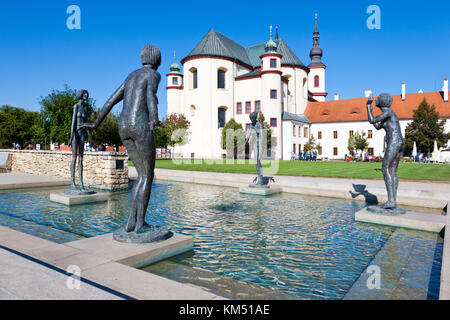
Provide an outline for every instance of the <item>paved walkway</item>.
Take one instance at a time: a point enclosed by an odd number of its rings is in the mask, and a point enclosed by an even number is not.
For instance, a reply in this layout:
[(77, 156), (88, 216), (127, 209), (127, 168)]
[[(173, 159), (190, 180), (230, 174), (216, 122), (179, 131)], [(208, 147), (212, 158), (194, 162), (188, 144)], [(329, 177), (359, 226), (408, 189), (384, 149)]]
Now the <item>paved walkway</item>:
[[(360, 200), (370, 202), (377, 202), (382, 203), (387, 201), (387, 196), (384, 181), (380, 180), (343, 178), (303, 177), (299, 176), (280, 176), (274, 175), (275, 186), (282, 188), (284, 192), (295, 193), (300, 194)], [(450, 183), (440, 182), (426, 182), (400, 181), (398, 191), (397, 200), (400, 205), (405, 205), (439, 209), (443, 209), (450, 200)], [(161, 169), (155, 169), (155, 180), (161, 180), (178, 181), (236, 187), (245, 187), (254, 179), (255, 175), (248, 174), (206, 172)], [(137, 174), (134, 167), (129, 167), (129, 175), (131, 179), (136, 179)]]
[(5, 189), (29, 188), (36, 187), (46, 187), (66, 185), (70, 185), (70, 180), (61, 178), (57, 178), (48, 176), (44, 176), (28, 174), (24, 173), (0, 173), (0, 190)]
[[(114, 248), (102, 247), (86, 247), (82, 242), (90, 240), (92, 245), (108, 235), (65, 243), (59, 244), (14, 230), (0, 225), (0, 299), (73, 299), (94, 300), (115, 299), (184, 300), (214, 300), (223, 298), (194, 285), (178, 282), (155, 275), (115, 261), (107, 256), (119, 246), (124, 250), (140, 250), (141, 246), (136, 246), (116, 243)], [(80, 289), (70, 289), (67, 283), (75, 283), (69, 278), (73, 274), (66, 271), (74, 272), (71, 266), (77, 266), (81, 277)]]

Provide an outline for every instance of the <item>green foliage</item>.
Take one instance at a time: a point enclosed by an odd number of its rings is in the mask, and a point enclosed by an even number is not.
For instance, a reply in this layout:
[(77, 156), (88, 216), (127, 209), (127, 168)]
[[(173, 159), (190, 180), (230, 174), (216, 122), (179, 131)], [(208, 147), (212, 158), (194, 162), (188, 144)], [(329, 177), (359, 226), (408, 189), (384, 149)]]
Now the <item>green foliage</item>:
[[(119, 119), (119, 115), (114, 113), (110, 113), (104, 120), (101, 124), (93, 133), (94, 144), (123, 145), (119, 134), (118, 125)], [(96, 119), (100, 111), (101, 110), (97, 110), (94, 115), (93, 119)]]
[(304, 151), (306, 152), (314, 150), (316, 150), (318, 147), (316, 143), (316, 141), (313, 135), (311, 135), (308, 140), (305, 144), (304, 147)]
[(156, 126), (154, 129), (155, 142), (156, 148), (163, 148), (167, 147), (168, 143), (168, 137), (165, 129), (159, 126)]
[(261, 111), (258, 115), (258, 116), (257, 120), (263, 124), (263, 130), (264, 128), (267, 135), (267, 150), (270, 150), (271, 148), (271, 133), (272, 133), (271, 129), (270, 124), (265, 121), (265, 117), (263, 113)]
[(440, 115), (435, 109), (434, 105), (430, 106), (424, 98), (416, 110), (414, 110), (413, 121), (407, 125), (406, 130), (405, 144), (407, 149), (412, 151), (414, 142), (415, 140), (417, 145), (417, 150), (423, 153), (432, 152), (434, 148), (434, 141), (436, 140), (439, 148), (445, 147), (450, 137), (450, 133), (445, 133), (445, 127), (446, 119), (440, 119)]
[(3, 105), (0, 109), (0, 148), (12, 148), (14, 143), (19, 143), (22, 147), (24, 143), (32, 141), (34, 142), (39, 122), (39, 113), (27, 111), (21, 108), (17, 108), (7, 105)]
[(366, 134), (363, 130), (361, 133), (358, 131), (348, 138), (348, 149), (350, 153), (354, 153), (354, 152), (359, 150), (363, 151), (364, 150), (368, 147), (368, 143), (366, 138), (365, 137)]
[(234, 136), (233, 157), (237, 159), (237, 153), (238, 141), (241, 140), (241, 141), (245, 140), (245, 134), (243, 130), (242, 125), (236, 122), (234, 118), (231, 118), (225, 125), (223, 129), (222, 128), (221, 145), (222, 149), (226, 150), (227, 138), (227, 131), (232, 130)]
[(188, 142), (189, 133), (187, 130), (190, 125), (190, 121), (188, 121), (186, 117), (182, 114), (171, 113), (167, 118), (164, 123), (164, 130), (166, 134), (168, 144), (173, 147), (177, 144), (184, 144)]
[[(41, 114), (42, 120), (39, 132), (39, 139), (49, 141), (63, 143), (67, 143), (70, 135), (73, 111), (73, 107), (76, 103), (76, 90), (70, 88), (66, 85), (63, 91), (53, 90), (50, 94), (45, 97), (41, 97), (40, 103), (41, 107)], [(90, 119), (95, 109), (95, 103), (90, 97), (87, 108), (88, 116)]]

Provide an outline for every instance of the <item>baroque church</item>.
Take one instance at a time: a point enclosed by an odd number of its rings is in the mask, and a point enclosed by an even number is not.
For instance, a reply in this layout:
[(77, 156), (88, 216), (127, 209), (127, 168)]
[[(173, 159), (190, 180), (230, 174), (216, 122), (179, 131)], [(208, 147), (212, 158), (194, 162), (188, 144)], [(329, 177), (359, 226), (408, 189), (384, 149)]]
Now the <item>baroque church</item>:
[[(221, 148), (221, 139), (223, 127), (232, 118), (246, 130), (250, 123), (249, 114), (254, 111), (263, 113), (271, 128), (271, 147), (269, 155), (274, 159), (290, 160), (293, 154), (298, 154), (312, 135), (318, 145), (317, 151), (320, 158), (341, 159), (348, 153), (347, 144), (349, 137), (357, 131), (364, 131), (369, 142), (368, 155), (383, 155), (384, 147), (384, 130), (377, 131), (368, 123), (365, 105), (367, 97), (372, 92), (368, 89), (361, 98), (339, 100), (337, 93), (332, 100), (326, 101), (325, 73), (326, 67), (322, 60), (323, 52), (319, 45), (319, 32), (316, 14), (313, 35), (313, 46), (309, 54), (310, 62), (306, 67), (283, 39), (278, 37), (278, 30), (273, 40), (271, 31), (269, 41), (248, 47), (244, 47), (212, 28), (187, 56), (181, 60), (183, 71), (176, 61), (170, 66), (170, 71), (167, 75), (167, 114), (175, 113), (184, 114), (190, 122), (188, 141), (184, 144), (175, 146), (174, 154), (186, 158), (200, 158), (211, 159), (222, 158), (226, 151)], [(394, 95), (393, 109), (398, 115), (403, 132), (412, 118), (413, 111), (425, 97), (429, 104), (434, 104), (441, 117), (450, 118), (450, 110), (448, 99), (448, 79), (444, 78), (442, 92), (437, 92), (406, 94), (403, 82), (401, 95)], [(450, 132), (450, 121), (447, 121), (446, 130)], [(380, 112), (374, 107), (374, 116)]]

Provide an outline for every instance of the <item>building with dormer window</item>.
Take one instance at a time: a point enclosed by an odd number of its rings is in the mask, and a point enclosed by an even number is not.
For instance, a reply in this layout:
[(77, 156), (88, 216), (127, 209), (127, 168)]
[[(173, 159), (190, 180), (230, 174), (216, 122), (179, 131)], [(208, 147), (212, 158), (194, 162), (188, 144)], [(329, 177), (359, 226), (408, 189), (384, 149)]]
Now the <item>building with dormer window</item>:
[[(311, 60), (308, 66), (304, 65), (278, 34), (272, 39), (272, 29), (268, 41), (249, 47), (244, 47), (212, 28), (187, 56), (181, 60), (183, 72), (177, 62), (173, 63), (167, 76), (167, 113), (183, 113), (191, 123), (188, 143), (175, 147), (174, 153), (187, 158), (220, 158), (227, 152), (221, 148), (221, 138), (224, 125), (233, 117), (245, 130), (250, 123), (249, 114), (254, 111), (262, 112), (272, 128), (270, 158), (289, 160), (293, 153), (299, 153), (312, 135), (321, 146), (318, 150), (319, 156), (331, 159), (342, 159), (348, 153), (347, 146), (349, 132), (363, 131), (370, 134), (368, 154), (383, 155), (384, 131), (377, 131), (368, 123), (365, 107), (366, 98), (346, 99), (340, 100), (336, 93), (334, 101), (326, 101), (325, 71), (326, 67), (322, 60), (323, 52), (319, 45), (319, 32), (316, 14), (313, 35), (313, 45), (309, 55)], [(394, 96), (393, 109), (399, 116), (403, 130), (411, 120), (413, 112), (424, 97), (440, 111), (441, 117), (450, 117), (450, 108), (448, 103), (448, 80), (444, 80), (443, 92), (447, 94), (435, 93), (402, 94), (401, 98)], [(447, 121), (446, 130), (450, 131), (450, 121)]]

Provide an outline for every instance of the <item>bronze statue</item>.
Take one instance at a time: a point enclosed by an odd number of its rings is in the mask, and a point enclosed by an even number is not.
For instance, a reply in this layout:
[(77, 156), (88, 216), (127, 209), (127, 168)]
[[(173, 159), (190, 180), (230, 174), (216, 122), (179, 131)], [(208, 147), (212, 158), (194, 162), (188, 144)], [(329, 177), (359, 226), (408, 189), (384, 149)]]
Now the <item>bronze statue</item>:
[(257, 176), (254, 180), (252, 185), (248, 185), (250, 187), (269, 188), (268, 182), (270, 181), (274, 182), (274, 179), (271, 177), (264, 177), (263, 174), (261, 162), (261, 159), (263, 155), (264, 147), (264, 143), (263, 126), (261, 122), (257, 121), (258, 113), (253, 111), (249, 116), (251, 121), (249, 128), (247, 129), (247, 133), (245, 142), (248, 143), (251, 138), (253, 140), (254, 158), (256, 165), (257, 172)]
[[(88, 121), (87, 102), (88, 104), (89, 94), (87, 90), (82, 89), (77, 92), (76, 98), (77, 102), (74, 106), (71, 128), (71, 132), (68, 145), (72, 148), (71, 175), (71, 185), (70, 190), (65, 191), (66, 194), (91, 194), (96, 192), (88, 190), (84, 187), (83, 178), (83, 162), (85, 137), (86, 131), (92, 141), (89, 130), (81, 127), (80, 125)], [(75, 172), (77, 159), (78, 157), (78, 169), (80, 184), (80, 189), (77, 188), (75, 184)]]
[[(158, 48), (152, 45), (146, 45), (141, 52), (141, 59), (143, 67), (130, 73), (126, 79), (109, 99), (104, 106), (93, 124), (84, 124), (83, 127), (97, 128), (114, 106), (123, 100), (123, 108), (119, 120), (119, 134), (131, 160), (136, 168), (138, 174), (138, 178), (133, 187), (131, 193), (128, 221), (125, 226), (114, 233), (114, 238), (119, 241), (130, 242), (149, 242), (163, 239), (168, 237), (170, 232), (164, 227), (154, 227), (145, 223), (145, 217), (151, 193), (151, 189), (154, 176), (155, 158), (155, 146), (154, 127), (160, 125), (158, 114), (158, 100), (156, 95), (161, 78), (157, 70), (161, 62), (161, 54)], [(148, 236), (138, 236), (144, 232)]]
[[(385, 137), (386, 145), (386, 149), (382, 165), (382, 169), (388, 196), (388, 201), (379, 207), (382, 209), (393, 210), (397, 208), (396, 198), (398, 186), (398, 179), (397, 172), (400, 159), (404, 146), (404, 141), (402, 135), (398, 117), (394, 111), (390, 109), (393, 99), (392, 95), (387, 93), (381, 93), (376, 100), (376, 105), (383, 113), (375, 118), (372, 113), (372, 108), (373, 96), (368, 97), (367, 106), (368, 120), (378, 130), (383, 129), (387, 132)], [(404, 213), (404, 209), (397, 209), (398, 212)]]

